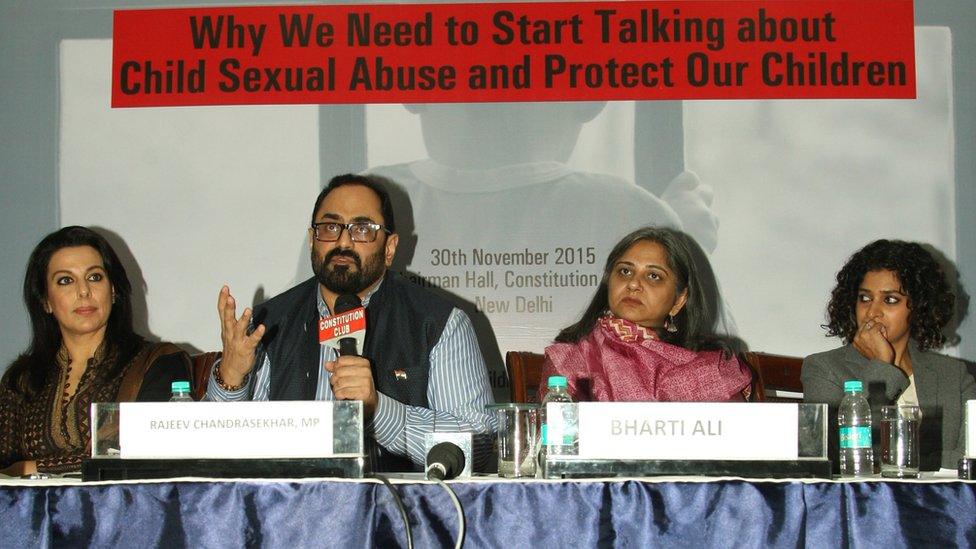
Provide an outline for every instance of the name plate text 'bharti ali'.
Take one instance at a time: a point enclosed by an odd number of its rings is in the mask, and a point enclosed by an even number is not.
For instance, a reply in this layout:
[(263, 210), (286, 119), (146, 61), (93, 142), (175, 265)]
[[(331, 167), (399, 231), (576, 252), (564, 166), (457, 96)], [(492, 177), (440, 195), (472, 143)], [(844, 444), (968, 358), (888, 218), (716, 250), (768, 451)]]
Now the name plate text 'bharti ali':
[(798, 409), (796, 404), (765, 403), (761, 404), (733, 403), (592, 403), (579, 403), (579, 457), (585, 459), (675, 459), (698, 460), (795, 460), (798, 456)]
[(309, 401), (268, 402), (124, 403), (120, 404), (120, 442), (122, 458), (290, 458), (333, 457), (333, 403)]

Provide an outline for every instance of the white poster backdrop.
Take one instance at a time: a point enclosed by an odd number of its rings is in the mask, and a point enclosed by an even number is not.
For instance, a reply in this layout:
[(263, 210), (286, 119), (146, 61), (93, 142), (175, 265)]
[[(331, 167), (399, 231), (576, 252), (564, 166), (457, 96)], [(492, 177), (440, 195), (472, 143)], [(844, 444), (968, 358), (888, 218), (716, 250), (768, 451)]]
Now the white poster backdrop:
[[(405, 269), (439, 285), (489, 321), (499, 350), (542, 350), (559, 329), (574, 321), (588, 302), (611, 244), (636, 227), (652, 223), (680, 226), (703, 238), (739, 334), (754, 350), (801, 356), (840, 344), (823, 336), (824, 309), (835, 273), (852, 252), (875, 238), (890, 237), (929, 242), (952, 260), (955, 256), (950, 34), (942, 28), (919, 28), (916, 33), (918, 100), (905, 101), (684, 101), (685, 174), (659, 197), (634, 183), (633, 104), (553, 103), (367, 107), (366, 147), (369, 170), (391, 177), (409, 192), (417, 240)], [(319, 163), (317, 106), (260, 106), (110, 110), (111, 40), (65, 40), (61, 49), (60, 224), (95, 225), (115, 234), (131, 256), (130, 274), (145, 292), (149, 334), (204, 350), (220, 349), (215, 307), (217, 290), (226, 282), (243, 304), (274, 295), (310, 275), (305, 229), (319, 186), (335, 173)], [(494, 362), (492, 380), (497, 399), (507, 397), (501, 363)], [(715, 193), (710, 209), (694, 209), (693, 198)]]
[[(684, 101), (685, 164), (714, 194), (712, 212), (720, 225), (712, 261), (739, 333), (753, 349), (801, 356), (838, 345), (823, 337), (824, 309), (836, 272), (852, 252), (875, 238), (899, 238), (930, 243), (951, 259), (955, 256), (949, 40), (947, 29), (921, 28), (917, 30), (918, 99), (910, 101)], [(633, 115), (621, 107), (615, 103), (614, 122), (584, 133), (566, 164), (552, 158), (528, 163), (532, 146), (545, 155), (547, 144), (574, 129), (574, 107), (530, 104), (409, 106), (368, 106), (368, 160), (373, 170), (407, 186), (421, 238), (408, 269), (486, 308), (508, 306), (509, 311), (486, 311), (502, 349), (542, 350), (559, 328), (574, 322), (592, 295), (591, 287), (535, 288), (505, 284), (508, 275), (597, 273), (614, 241), (638, 226), (671, 221), (633, 181)], [(475, 249), (491, 253), (520, 252), (526, 248), (550, 254), (545, 266), (486, 266), (478, 264)], [(596, 265), (555, 265), (559, 249), (595, 249)], [(518, 311), (520, 299), (527, 305), (539, 297), (553, 297), (553, 310), (540, 313)], [(681, 224), (693, 234), (708, 232), (695, 222), (702, 212), (679, 213)], [(493, 272), (496, 287), (484, 288), (466, 273)], [(408, 161), (396, 140), (409, 142), (414, 159)], [(616, 200), (622, 195), (637, 208), (628, 208)], [(418, 150), (425, 141), (435, 146)], [(614, 143), (601, 151), (600, 142)], [(504, 153), (517, 160), (505, 163)]]
[(150, 334), (206, 351), (221, 349), (215, 300), (225, 282), (243, 305), (249, 305), (259, 289), (269, 298), (311, 275), (307, 245), (303, 242), (319, 186), (317, 106), (110, 109), (111, 40), (65, 40), (61, 48), (60, 224), (90, 225), (107, 229), (123, 241), (139, 270), (126, 265), (138, 299), (143, 282)]

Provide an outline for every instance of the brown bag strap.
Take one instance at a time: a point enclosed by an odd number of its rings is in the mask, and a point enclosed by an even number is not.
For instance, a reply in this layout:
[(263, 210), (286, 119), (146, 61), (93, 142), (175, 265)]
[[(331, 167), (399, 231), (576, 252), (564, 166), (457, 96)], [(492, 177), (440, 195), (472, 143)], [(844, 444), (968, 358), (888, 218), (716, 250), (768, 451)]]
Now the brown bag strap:
[(181, 348), (171, 343), (165, 342), (147, 345), (135, 356), (127, 369), (122, 381), (117, 398), (117, 402), (130, 402), (135, 400), (139, 393), (145, 375), (149, 368), (162, 356), (181, 352)]

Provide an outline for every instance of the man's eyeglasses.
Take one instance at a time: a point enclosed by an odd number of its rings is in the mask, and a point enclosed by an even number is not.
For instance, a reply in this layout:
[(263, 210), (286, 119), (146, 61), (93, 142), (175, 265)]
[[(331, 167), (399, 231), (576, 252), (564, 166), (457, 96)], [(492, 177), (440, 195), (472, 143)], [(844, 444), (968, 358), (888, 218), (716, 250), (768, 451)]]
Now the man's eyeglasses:
[(369, 243), (375, 241), (379, 231), (382, 231), (390, 235), (390, 230), (379, 224), (371, 222), (353, 222), (349, 223), (327, 222), (321, 222), (317, 223), (312, 223), (311, 227), (315, 239), (322, 242), (333, 242), (339, 239), (343, 230), (347, 231), (351, 240), (355, 242)]

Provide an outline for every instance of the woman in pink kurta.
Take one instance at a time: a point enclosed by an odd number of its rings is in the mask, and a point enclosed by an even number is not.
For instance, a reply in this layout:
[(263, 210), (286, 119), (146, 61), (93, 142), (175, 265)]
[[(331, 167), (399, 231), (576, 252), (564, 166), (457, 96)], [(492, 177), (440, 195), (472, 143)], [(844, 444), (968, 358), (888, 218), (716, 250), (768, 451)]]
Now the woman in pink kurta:
[(614, 247), (607, 260), (602, 281), (592, 301), (580, 320), (559, 333), (554, 344), (547, 348), (542, 380), (553, 374), (567, 377), (570, 392), (578, 401), (724, 401), (745, 399), (752, 378), (750, 370), (736, 359), (730, 345), (714, 333), (717, 296), (706, 295), (703, 274), (712, 272), (705, 256), (689, 236), (673, 229), (648, 227), (629, 234)]

